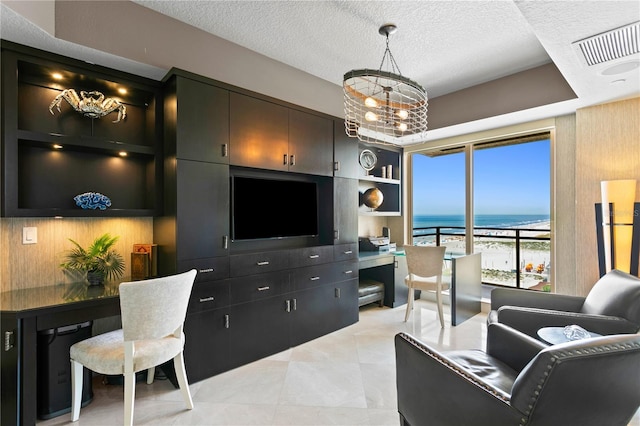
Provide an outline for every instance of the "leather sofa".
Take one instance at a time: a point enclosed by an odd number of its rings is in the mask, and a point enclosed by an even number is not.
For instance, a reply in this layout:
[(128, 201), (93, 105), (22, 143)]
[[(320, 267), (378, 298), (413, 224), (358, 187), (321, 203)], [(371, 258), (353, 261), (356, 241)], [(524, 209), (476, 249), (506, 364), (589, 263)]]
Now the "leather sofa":
[(502, 324), (488, 324), (486, 353), (480, 350), (461, 350), (445, 352), (419, 341), (406, 333), (395, 335), (397, 399), (401, 425), (468, 426), (558, 426), (626, 426), (640, 406), (640, 334), (613, 335), (581, 340), (550, 346)]
[(586, 297), (565, 295), (518, 289), (498, 288), (491, 292), (491, 310), (487, 318), (487, 323), (502, 323), (521, 331), (529, 336), (536, 337), (539, 329), (553, 326), (562, 327), (575, 324), (589, 331), (604, 335), (640, 332), (640, 278), (618, 270), (612, 270), (599, 279)]

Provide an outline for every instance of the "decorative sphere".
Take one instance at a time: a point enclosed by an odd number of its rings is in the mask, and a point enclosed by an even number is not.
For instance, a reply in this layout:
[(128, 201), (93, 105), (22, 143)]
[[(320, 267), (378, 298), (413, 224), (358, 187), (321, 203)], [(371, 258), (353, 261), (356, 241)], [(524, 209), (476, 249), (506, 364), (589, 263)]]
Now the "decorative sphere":
[(368, 207), (374, 209), (378, 208), (382, 204), (384, 197), (382, 192), (377, 188), (369, 188), (364, 192), (363, 197), (363, 203)]

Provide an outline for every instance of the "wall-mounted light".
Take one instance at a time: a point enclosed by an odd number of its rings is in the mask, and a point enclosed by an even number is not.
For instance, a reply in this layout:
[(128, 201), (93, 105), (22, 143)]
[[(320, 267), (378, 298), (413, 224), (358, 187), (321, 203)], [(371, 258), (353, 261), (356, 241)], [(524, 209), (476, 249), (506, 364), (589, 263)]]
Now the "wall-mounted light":
[(636, 179), (601, 181), (601, 188), (602, 203), (596, 203), (596, 213), (599, 263), (600, 277), (613, 269), (617, 269), (637, 276), (639, 259), (640, 243), (640, 203), (635, 203), (636, 187)]

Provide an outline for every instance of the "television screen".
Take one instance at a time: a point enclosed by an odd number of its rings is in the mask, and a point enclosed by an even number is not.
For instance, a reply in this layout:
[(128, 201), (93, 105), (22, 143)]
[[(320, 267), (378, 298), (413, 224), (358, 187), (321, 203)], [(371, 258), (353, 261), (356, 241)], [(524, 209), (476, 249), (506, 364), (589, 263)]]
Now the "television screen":
[(233, 176), (231, 183), (231, 200), (232, 240), (268, 239), (318, 235), (318, 195), (317, 184), (311, 181), (287, 180), (240, 176)]

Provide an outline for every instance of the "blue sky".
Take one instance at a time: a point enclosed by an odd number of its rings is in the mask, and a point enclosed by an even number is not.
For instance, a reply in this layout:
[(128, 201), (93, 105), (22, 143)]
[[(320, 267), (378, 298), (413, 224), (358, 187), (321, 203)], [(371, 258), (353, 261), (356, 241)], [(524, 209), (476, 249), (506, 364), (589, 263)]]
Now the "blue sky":
[[(550, 144), (549, 140), (540, 141), (474, 151), (474, 214), (550, 214)], [(413, 197), (414, 207), (413, 215), (464, 214), (464, 201), (465, 169), (464, 152), (431, 158), (423, 155), (413, 155), (414, 191)]]

